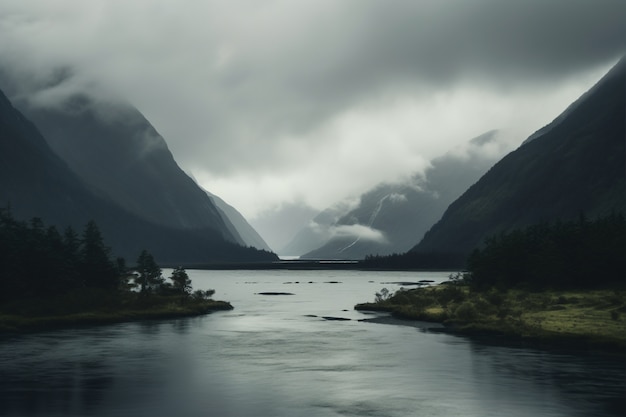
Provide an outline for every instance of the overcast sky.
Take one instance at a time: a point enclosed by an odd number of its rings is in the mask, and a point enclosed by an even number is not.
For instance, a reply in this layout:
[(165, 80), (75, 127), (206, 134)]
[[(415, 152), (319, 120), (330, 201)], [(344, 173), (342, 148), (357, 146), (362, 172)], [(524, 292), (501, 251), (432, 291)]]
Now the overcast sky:
[(551, 120), (606, 72), (626, 51), (626, 2), (622, 0), (298, 0), (89, 0), (0, 0), (0, 54), (4, 64), (37, 77), (48, 77), (60, 68), (70, 68), (73, 75), (57, 93), (76, 89), (122, 96), (134, 104), (165, 138), (178, 163), (205, 188), (223, 198), (252, 220), (286, 204), (301, 204), (320, 210), (350, 195), (356, 195), (382, 181), (391, 181), (424, 169), (430, 159), (490, 129), (504, 128), (517, 132), (518, 143)]

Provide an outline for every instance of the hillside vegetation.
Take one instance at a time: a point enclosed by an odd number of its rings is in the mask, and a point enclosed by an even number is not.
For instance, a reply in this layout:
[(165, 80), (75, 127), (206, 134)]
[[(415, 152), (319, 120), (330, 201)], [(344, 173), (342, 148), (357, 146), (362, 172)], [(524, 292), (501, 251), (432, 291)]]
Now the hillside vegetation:
[(183, 268), (176, 268), (167, 282), (161, 275), (161, 270), (150, 253), (144, 250), (139, 256), (135, 267), (127, 269), (125, 259), (113, 260), (95, 222), (88, 222), (80, 236), (70, 227), (60, 234), (54, 226), (46, 227), (40, 219), (35, 218), (28, 222), (16, 221), (8, 210), (0, 210), (0, 317), (0, 332), (90, 323), (103, 323), (150, 318), (176, 317), (201, 314), (214, 310), (233, 309), (228, 303), (210, 300), (213, 290), (192, 292), (191, 281)]
[(622, 349), (626, 347), (626, 246), (626, 221), (622, 215), (610, 215), (591, 222), (582, 217), (579, 221), (537, 225), (488, 238), (484, 249), (475, 250), (468, 262), (468, 271), (451, 277), (450, 281), (435, 287), (402, 290), (390, 295), (387, 290), (379, 292), (374, 303), (359, 304), (355, 308), (359, 310), (387, 311), (401, 318), (444, 323), (451, 331), (470, 334), (504, 335), (510, 338), (556, 342), (575, 342), (580, 345), (609, 347)]

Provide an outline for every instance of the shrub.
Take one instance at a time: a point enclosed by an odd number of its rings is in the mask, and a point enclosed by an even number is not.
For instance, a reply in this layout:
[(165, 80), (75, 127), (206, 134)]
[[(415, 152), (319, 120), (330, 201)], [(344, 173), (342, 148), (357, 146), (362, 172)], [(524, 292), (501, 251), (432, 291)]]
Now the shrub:
[(393, 294), (386, 288), (381, 288), (380, 292), (376, 292), (375, 297), (375, 302), (378, 303), (384, 302), (389, 300)]
[(437, 296), (438, 300), (442, 307), (446, 307), (450, 303), (460, 303), (466, 300), (467, 296), (465, 292), (458, 286), (453, 285), (451, 286), (447, 286), (437, 291)]
[(474, 319), (479, 315), (473, 303), (469, 301), (464, 301), (454, 312), (454, 318), (461, 321), (470, 321)]
[(490, 291), (485, 294), (485, 298), (487, 302), (488, 302), (494, 306), (499, 307), (497, 308), (501, 307), (505, 300), (505, 298), (503, 294), (495, 289), (491, 289)]
[(204, 290), (197, 290), (193, 292), (192, 297), (197, 300), (207, 300), (211, 298), (214, 294), (215, 290), (211, 289), (203, 291)]

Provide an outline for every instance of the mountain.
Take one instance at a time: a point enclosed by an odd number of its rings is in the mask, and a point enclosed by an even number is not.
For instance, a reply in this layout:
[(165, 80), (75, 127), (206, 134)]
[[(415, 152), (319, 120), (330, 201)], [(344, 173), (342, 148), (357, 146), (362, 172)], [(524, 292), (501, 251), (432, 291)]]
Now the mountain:
[(421, 237), (441, 216), (449, 204), (491, 167), (507, 146), (507, 135), (502, 132), (493, 130), (474, 138), (467, 143), (431, 161), (431, 165), (424, 174), (414, 175), (408, 182), (392, 184), (381, 184), (360, 196), (357, 204), (341, 213), (339, 209), (327, 210), (313, 220), (310, 225), (296, 235), (289, 249), (294, 250), (306, 247), (306, 242), (318, 244), (317, 248), (308, 250), (301, 258), (338, 259), (361, 259), (370, 254), (386, 255), (405, 252), (415, 245), (417, 235)]
[(333, 227), (337, 222), (341, 218), (353, 208), (353, 205), (348, 202), (341, 202), (326, 209), (319, 213), (303, 227), (299, 229), (292, 239), (279, 251), (280, 254), (288, 256), (300, 256), (316, 249), (322, 246), (332, 238)]
[[(188, 229), (209, 227), (220, 231), (226, 239), (244, 245), (270, 250), (250, 228), (233, 207), (219, 211), (212, 199), (176, 163), (165, 141), (139, 111), (131, 105), (122, 101), (66, 92), (66, 85), (71, 85), (72, 70), (60, 70), (43, 80), (33, 80), (25, 76), (19, 77), (0, 66), (0, 82), (9, 88), (16, 107), (37, 125), (54, 151), (78, 174), (104, 197), (147, 220), (170, 227)], [(240, 235), (239, 229), (250, 238), (246, 239)]]
[[(3, 206), (8, 206), (14, 216), (19, 219), (27, 219), (40, 216), (48, 225), (56, 225), (60, 230), (69, 225), (80, 231), (87, 221), (94, 219), (100, 227), (107, 243), (112, 246), (117, 256), (124, 256), (132, 262), (142, 249), (149, 249), (160, 262), (188, 264), (195, 263), (260, 261), (277, 259), (274, 254), (243, 247), (226, 238), (222, 229), (212, 227), (208, 224), (187, 229), (158, 223), (145, 219), (118, 204), (103, 191), (84, 181), (52, 150), (47, 141), (35, 125), (13, 106), (4, 93), (0, 92), (0, 200)], [(117, 165), (111, 165), (110, 171), (117, 169)], [(216, 218), (222, 218), (215, 208)]]
[(92, 209), (97, 201), (84, 185), (58, 156), (53, 153), (44, 139), (33, 124), (14, 108), (6, 96), (0, 90), (0, 201), (3, 208), (8, 207), (19, 216), (27, 218), (46, 215), (53, 220), (77, 218), (81, 221), (89, 220), (83, 214)]
[(232, 232), (240, 237), (246, 245), (262, 250), (271, 251), (270, 247), (251, 225), (247, 221), (242, 214), (219, 197), (207, 191), (205, 191), (210, 197), (225, 221), (228, 227), (232, 227)]
[(37, 106), (26, 100), (18, 101), (16, 105), (40, 130), (50, 146), (68, 165), (75, 172), (103, 198), (111, 200), (128, 211), (151, 222), (174, 228), (189, 229), (209, 227), (221, 233), (225, 239), (239, 243), (243, 243), (240, 237), (229, 230), (213, 202), (176, 163), (164, 140), (143, 116), (134, 107), (118, 102), (108, 102), (98, 101), (85, 95), (74, 94), (51, 106)]
[(590, 90), (547, 126), (539, 130), (514, 151), (503, 158), (449, 207), (441, 218), (411, 251), (412, 256), (436, 254), (449, 258), (451, 266), (461, 266), (472, 249), (479, 246), (486, 237), (502, 231), (542, 222), (575, 219), (582, 215), (592, 218), (626, 210), (626, 103), (626, 58), (623, 58)]

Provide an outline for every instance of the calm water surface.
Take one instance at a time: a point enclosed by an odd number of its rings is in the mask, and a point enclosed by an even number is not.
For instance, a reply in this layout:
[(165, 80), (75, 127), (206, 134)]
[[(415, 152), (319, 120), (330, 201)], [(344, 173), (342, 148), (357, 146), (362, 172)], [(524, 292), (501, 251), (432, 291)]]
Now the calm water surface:
[[(231, 301), (236, 310), (196, 318), (132, 323), (56, 331), (0, 339), (0, 416), (257, 416), (582, 416), (624, 416), (625, 371), (623, 358), (600, 355), (550, 352), (520, 347), (490, 346), (459, 337), (430, 332), (419, 326), (368, 323), (357, 320), (373, 317), (353, 310), (354, 303), (371, 300), (380, 288), (399, 289), (398, 281), (446, 280), (448, 273), (401, 273), (342, 271), (188, 271), (196, 289), (216, 289), (214, 298)], [(259, 292), (288, 292), (294, 295), (266, 296)], [(324, 320), (324, 316), (351, 320)]]

